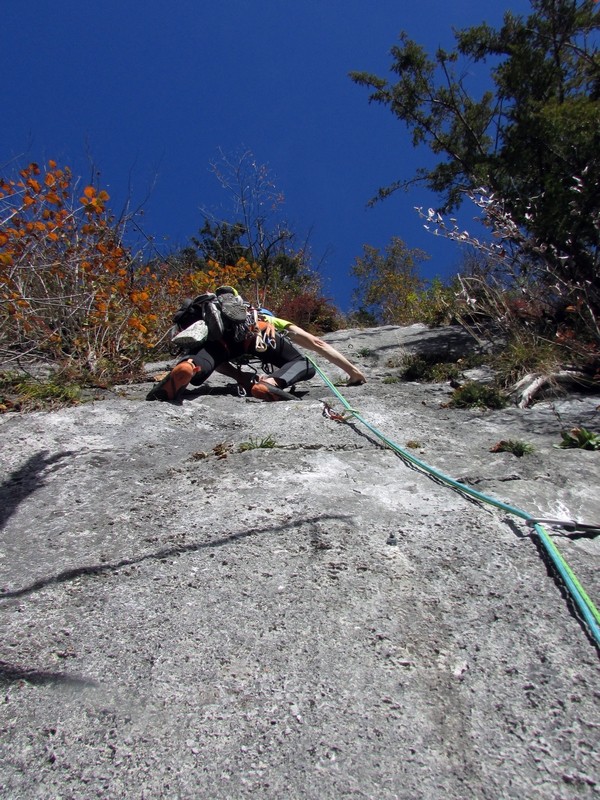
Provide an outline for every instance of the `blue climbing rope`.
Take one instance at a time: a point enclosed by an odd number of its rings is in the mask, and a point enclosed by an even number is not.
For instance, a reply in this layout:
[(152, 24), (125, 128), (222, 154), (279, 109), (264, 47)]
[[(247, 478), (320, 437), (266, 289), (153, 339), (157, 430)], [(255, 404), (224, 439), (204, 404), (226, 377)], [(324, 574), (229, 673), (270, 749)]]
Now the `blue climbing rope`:
[(547, 554), (581, 614), (594, 640), (600, 647), (600, 613), (588, 595), (540, 521), (525, 511), (476, 490), (451, 478), (403, 449), (370, 423), (355, 409), (348, 402), (314, 360), (307, 356), (323, 381), (345, 408), (347, 415), (333, 415), (334, 419), (346, 421), (352, 417), (362, 424), (388, 447), (405, 460), (449, 486), (466, 495), (525, 520), (536, 532)]

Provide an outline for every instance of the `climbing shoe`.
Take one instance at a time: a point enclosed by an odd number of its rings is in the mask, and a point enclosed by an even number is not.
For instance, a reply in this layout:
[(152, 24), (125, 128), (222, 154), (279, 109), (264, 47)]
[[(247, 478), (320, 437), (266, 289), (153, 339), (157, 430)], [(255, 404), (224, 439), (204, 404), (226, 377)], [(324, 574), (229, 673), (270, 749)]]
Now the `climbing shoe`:
[(241, 298), (232, 294), (221, 294), (219, 298), (220, 307), (222, 315), (228, 320), (232, 322), (245, 322), (247, 315), (247, 310)]
[(152, 388), (145, 398), (149, 401), (174, 402), (178, 400), (180, 395), (198, 369), (190, 360), (177, 364), (165, 378)]
[(278, 387), (271, 384), (260, 381), (254, 384), (251, 389), (251, 395), (256, 399), (267, 401), (292, 400), (297, 399), (289, 393), (284, 391)]

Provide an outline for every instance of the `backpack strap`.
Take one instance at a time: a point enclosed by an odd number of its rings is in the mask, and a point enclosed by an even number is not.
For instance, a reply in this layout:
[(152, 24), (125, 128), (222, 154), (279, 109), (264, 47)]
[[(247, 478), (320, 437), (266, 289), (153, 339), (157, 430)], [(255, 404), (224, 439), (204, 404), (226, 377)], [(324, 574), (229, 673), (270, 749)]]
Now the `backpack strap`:
[(217, 341), (223, 338), (225, 331), (224, 321), (219, 307), (217, 303), (212, 301), (206, 301), (202, 307), (203, 319), (208, 329), (208, 341)]
[(194, 301), (190, 298), (186, 298), (183, 302), (178, 310), (174, 315), (172, 319), (173, 323), (179, 327), (181, 321), (189, 310)]

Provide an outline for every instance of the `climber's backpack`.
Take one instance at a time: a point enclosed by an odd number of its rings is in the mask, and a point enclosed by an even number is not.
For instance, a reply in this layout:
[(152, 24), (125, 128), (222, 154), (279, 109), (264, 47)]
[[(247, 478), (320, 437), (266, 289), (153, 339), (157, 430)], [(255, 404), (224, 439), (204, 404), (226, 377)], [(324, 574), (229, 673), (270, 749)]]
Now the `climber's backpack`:
[(191, 299), (186, 299), (173, 317), (172, 344), (179, 349), (184, 350), (203, 343), (203, 341), (218, 341), (226, 336), (230, 336), (236, 341), (240, 341), (245, 338), (248, 332), (247, 309), (241, 297), (230, 293), (219, 294), (206, 293)]

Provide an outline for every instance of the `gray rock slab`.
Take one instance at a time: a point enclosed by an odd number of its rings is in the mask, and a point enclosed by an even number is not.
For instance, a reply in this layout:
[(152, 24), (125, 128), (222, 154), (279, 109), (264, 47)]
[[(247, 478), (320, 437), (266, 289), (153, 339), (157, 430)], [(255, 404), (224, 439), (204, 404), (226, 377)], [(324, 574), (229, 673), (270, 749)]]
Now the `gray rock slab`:
[[(547, 562), (536, 538), (518, 516), (466, 497), (384, 446), (374, 432), (357, 422), (339, 423), (323, 417), (324, 401), (343, 410), (319, 377), (300, 388), (301, 402), (265, 404), (237, 397), (219, 376), (177, 405), (143, 402), (151, 383), (123, 387), (99, 401), (55, 412), (0, 416), (3, 481), (0, 491), (0, 609), (3, 624), (0, 645), (0, 798), (298, 798), (549, 799), (599, 797), (598, 652)], [(446, 384), (384, 383), (391, 359), (426, 346), (461, 353), (468, 345), (457, 329), (388, 328), (337, 332), (326, 337), (366, 369), (368, 384), (342, 390), (349, 403), (374, 427), (413, 457), (487, 495), (538, 516), (600, 521), (600, 453), (557, 449), (561, 428), (580, 424), (599, 430), (598, 396), (563, 395), (525, 410), (463, 411), (446, 408), (451, 390)], [(595, 602), (600, 599), (600, 537), (569, 537), (556, 528), (551, 537)], [(499, 439), (525, 439), (536, 449), (522, 458), (489, 450)], [(338, 370), (321, 365), (337, 381)]]

